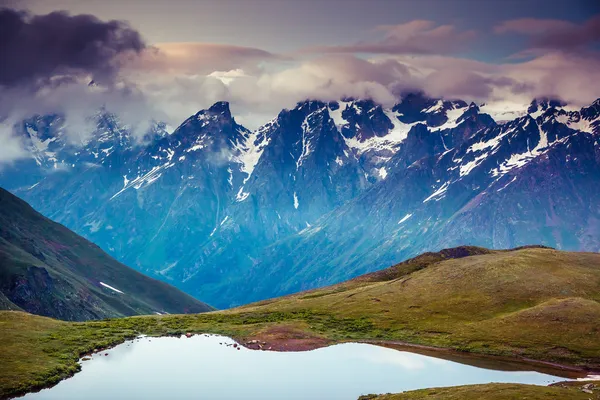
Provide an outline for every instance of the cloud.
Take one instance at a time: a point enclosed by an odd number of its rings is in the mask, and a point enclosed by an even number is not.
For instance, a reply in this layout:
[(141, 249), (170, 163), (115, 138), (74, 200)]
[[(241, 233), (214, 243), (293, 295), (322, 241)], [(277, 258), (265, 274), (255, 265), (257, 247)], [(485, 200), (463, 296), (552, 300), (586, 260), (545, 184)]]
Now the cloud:
[(523, 93), (531, 98), (536, 97), (551, 97), (561, 99), (569, 103), (577, 105), (587, 105), (599, 97), (600, 91), (600, 59), (592, 54), (569, 54), (558, 51), (554, 51), (535, 58), (526, 62), (513, 64), (509, 63), (502, 66), (502, 72), (516, 81), (527, 85), (531, 88)]
[[(130, 126), (136, 137), (142, 139), (152, 120), (163, 121), (175, 126), (188, 116), (213, 102), (227, 98), (226, 75), (239, 78), (232, 70), (259, 74), (261, 62), (285, 59), (264, 50), (239, 46), (204, 43), (161, 43), (147, 47), (138, 32), (122, 21), (102, 21), (91, 15), (73, 15), (60, 11), (44, 15), (33, 15), (24, 11), (0, 8), (0, 107), (0, 118), (9, 116), (16, 121), (37, 114), (59, 113), (65, 115), (67, 138), (76, 144), (89, 139), (95, 129), (90, 118), (102, 108), (117, 114), (122, 122)], [(87, 86), (93, 80), (95, 85)]]
[(59, 11), (44, 15), (31, 15), (26, 12), (5, 8), (0, 10), (0, 57), (2, 64), (0, 71), (0, 86), (11, 87), (20, 85), (37, 87), (65, 83), (84, 76), (102, 83), (113, 82), (120, 68), (120, 57), (130, 52), (138, 53), (144, 49), (145, 45), (138, 32), (129, 27), (126, 23), (119, 21), (102, 21), (91, 15), (70, 15), (66, 12)]
[(528, 35), (536, 35), (543, 34), (554, 31), (558, 29), (571, 29), (578, 25), (567, 21), (551, 19), (523, 18), (517, 19), (504, 21), (494, 27), (494, 32), (499, 34), (510, 33), (516, 33)]
[(561, 20), (528, 18), (508, 20), (501, 23), (494, 28), (494, 32), (498, 34), (515, 33), (530, 36), (531, 40), (530, 46), (535, 49), (552, 49), (570, 52), (580, 50), (600, 43), (600, 15), (595, 15), (582, 24), (578, 24)]
[(405, 65), (395, 60), (365, 60), (352, 55), (328, 55), (315, 59), (305, 60), (278, 71), (263, 70), (259, 75), (234, 78), (227, 84), (225, 94), (232, 105), (233, 111), (241, 110), (243, 114), (240, 119), (252, 127), (256, 127), (274, 116), (283, 108), (292, 108), (299, 100), (312, 99), (327, 101), (336, 100), (345, 97), (370, 98), (387, 105), (393, 105), (397, 98), (393, 93), (399, 81), (403, 88), (411, 81), (411, 73)]
[(420, 71), (416, 76), (416, 85), (431, 96), (452, 97), (461, 97), (465, 99), (485, 102), (495, 100), (509, 100), (526, 104), (536, 97), (549, 97), (558, 98), (578, 106), (587, 105), (594, 101), (600, 95), (600, 60), (593, 53), (569, 54), (559, 51), (547, 51), (542, 54), (538, 54), (530, 60), (518, 62), (488, 63), (462, 58), (434, 55), (427, 55), (415, 57), (401, 56), (395, 57), (401, 62), (410, 66), (412, 71)]
[(259, 49), (247, 47), (221, 44), (192, 42), (184, 43), (159, 43), (143, 52), (138, 56), (131, 58), (127, 66), (131, 70), (170, 74), (207, 74), (217, 71), (226, 71), (238, 68), (245, 69), (255, 69), (258, 64), (265, 61), (282, 60), (281, 56)]
[(515, 87), (519, 86), (517, 82), (513, 79), (505, 76), (489, 76), (476, 72), (463, 69), (442, 68), (429, 74), (423, 82), (423, 90), (433, 97), (445, 97), (465, 99), (485, 99), (489, 97), (493, 94), (495, 89)]
[(143, 92), (141, 86), (119, 82), (111, 87), (93, 86), (82, 83), (75, 82), (54, 87), (46, 87), (33, 93), (23, 91), (21, 87), (9, 88), (2, 91), (0, 97), (0, 114), (9, 116), (0, 127), (0, 140), (5, 148), (0, 150), (0, 164), (9, 163), (26, 156), (25, 144), (18, 132), (12, 130), (16, 123), (34, 115), (61, 114), (64, 118), (64, 136), (71, 144), (78, 145), (91, 139), (97, 128), (96, 115), (102, 110), (115, 114), (119, 120), (132, 134), (134, 139), (141, 143), (154, 122), (166, 122), (176, 126), (181, 122), (182, 113), (169, 108), (168, 98), (158, 100), (149, 95), (159, 95), (159, 93)]
[(179, 123), (202, 108), (206, 108), (217, 101), (225, 100), (231, 103), (232, 111), (238, 121), (250, 128), (255, 128), (272, 118), (283, 108), (293, 107), (295, 103), (306, 99), (335, 100), (348, 96), (357, 97), (371, 97), (383, 103), (393, 105), (395, 98), (390, 89), (396, 82), (410, 79), (411, 73), (406, 65), (394, 60), (369, 61), (350, 55), (328, 55), (314, 59), (276, 64), (277, 69), (272, 65), (260, 68), (218, 70), (205, 74), (165, 74), (154, 71), (142, 76), (136, 81), (137, 88), (142, 92), (149, 103), (169, 116), (169, 122), (173, 124)]
[(13, 132), (14, 120), (10, 119), (8, 120), (0, 121), (0, 142), (3, 144), (0, 147), (0, 171), (2, 168), (3, 164), (9, 164), (19, 159), (27, 157), (28, 155), (20, 138)]
[(226, 85), (232, 82), (233, 80), (250, 76), (241, 68), (235, 68), (237, 69), (226, 71), (215, 71), (209, 74), (208, 77), (213, 77), (218, 79)]
[[(104, 106), (133, 126), (142, 126), (152, 119), (165, 121), (174, 127), (199, 110), (221, 100), (229, 101), (236, 120), (250, 128), (255, 128), (272, 118), (283, 108), (288, 108), (305, 99), (336, 100), (344, 97), (371, 98), (390, 107), (396, 102), (400, 93), (419, 89), (434, 97), (461, 98), (468, 101), (489, 101), (495, 99), (517, 99), (526, 104), (534, 97), (548, 96), (561, 98), (577, 104), (590, 103), (600, 94), (600, 66), (594, 58), (566, 56), (560, 52), (541, 56), (526, 62), (495, 64), (439, 55), (405, 56), (378, 56), (369, 60), (350, 55), (330, 55), (288, 64), (279, 69), (267, 68), (248, 71), (238, 68), (201, 74), (146, 72), (137, 76), (135, 82), (107, 88), (99, 87), (91, 88), (83, 84), (70, 84), (38, 92), (34, 97), (3, 96), (8, 104), (0, 104), (0, 108), (12, 107), (13, 112), (25, 116), (33, 109), (38, 113), (61, 112), (65, 114), (74, 141), (80, 140), (90, 133), (83, 116), (89, 115)], [(142, 128), (137, 128), (140, 136), (144, 133)]]
[[(533, 43), (549, 43), (544, 51), (531, 53), (529, 59), (500, 63), (484, 62), (450, 55), (473, 40), (476, 32), (459, 30), (454, 25), (437, 25), (430, 21), (412, 21), (404, 24), (378, 27), (375, 32), (381, 39), (347, 46), (328, 46), (306, 49), (290, 58), (256, 48), (208, 43), (160, 43), (147, 47), (137, 33), (124, 22), (103, 22), (91, 16), (72, 16), (61, 12), (38, 16), (3, 10), (3, 18), (10, 14), (17, 23), (0, 25), (0, 55), (11, 54), (10, 68), (0, 71), (5, 82), (0, 94), (0, 117), (10, 115), (13, 121), (36, 114), (61, 113), (65, 115), (67, 135), (74, 142), (86, 141), (94, 130), (88, 118), (102, 108), (115, 113), (134, 130), (135, 137), (142, 138), (151, 120), (163, 121), (175, 127), (192, 114), (219, 101), (229, 101), (236, 120), (251, 129), (256, 128), (275, 116), (281, 109), (294, 107), (295, 103), (306, 99), (337, 100), (343, 97), (370, 98), (387, 106), (397, 103), (399, 93), (420, 90), (433, 97), (459, 98), (469, 101), (509, 100), (526, 104), (534, 97), (556, 97), (582, 105), (594, 101), (600, 91), (600, 63), (591, 51), (567, 53), (550, 38), (558, 31), (572, 39), (579, 38), (582, 43), (593, 43), (594, 18), (580, 28), (568, 22), (551, 20), (510, 20), (494, 28), (498, 34), (515, 33), (530, 36)], [(20, 157), (19, 140), (5, 130), (0, 139), (10, 144), (0, 156), (10, 160)], [(76, 52), (72, 40), (91, 50)], [(56, 20), (64, 21), (65, 27), (55, 28)], [(15, 71), (15, 64), (25, 64), (23, 71)], [(50, 45), (42, 33), (49, 37), (55, 35)], [(98, 85), (86, 85), (93, 77)], [(89, 34), (83, 34), (90, 26), (94, 27)], [(41, 54), (33, 54), (44, 44)], [(4, 31), (13, 35), (6, 40)], [(21, 42), (23, 49), (15, 48)]]
[[(395, 60), (388, 59), (380, 60), (365, 60), (352, 55), (330, 55), (302, 62), (299, 66), (281, 71), (263, 79), (263, 83), (267, 83), (270, 90), (274, 90), (282, 92), (287, 92), (306, 98), (318, 94), (322, 97), (328, 97), (331, 101), (345, 96), (360, 97), (358, 96), (378, 97), (376, 92), (369, 93), (366, 87), (380, 85), (386, 87), (396, 82), (410, 79), (411, 73), (407, 66)], [(391, 99), (379, 98), (382, 103)]]
[(415, 20), (403, 24), (378, 26), (376, 31), (384, 33), (384, 38), (377, 41), (357, 43), (352, 45), (340, 46), (320, 46), (304, 49), (303, 52), (316, 53), (357, 53), (380, 54), (448, 54), (459, 50), (476, 37), (476, 32), (472, 30), (461, 31), (452, 25), (436, 25), (433, 21), (423, 20)]

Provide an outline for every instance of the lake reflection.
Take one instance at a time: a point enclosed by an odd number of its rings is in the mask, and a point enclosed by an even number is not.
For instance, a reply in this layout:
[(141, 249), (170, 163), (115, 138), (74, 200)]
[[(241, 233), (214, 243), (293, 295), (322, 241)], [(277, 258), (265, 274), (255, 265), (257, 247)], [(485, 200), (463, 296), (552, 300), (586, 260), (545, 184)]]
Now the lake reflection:
[(93, 356), (91, 360), (82, 362), (82, 371), (52, 388), (24, 396), (26, 400), (51, 399), (61, 400), (152, 399), (203, 399), (207, 400), (258, 399), (325, 399), (356, 400), (360, 394), (398, 392), (422, 388), (494, 382), (507, 382), (545, 385), (565, 379), (534, 372), (509, 372), (484, 369), (435, 358), (367, 344), (347, 343), (305, 352), (278, 352), (237, 349), (232, 346), (234, 340), (219, 336), (200, 335), (189, 338), (143, 338), (127, 342), (112, 349)]

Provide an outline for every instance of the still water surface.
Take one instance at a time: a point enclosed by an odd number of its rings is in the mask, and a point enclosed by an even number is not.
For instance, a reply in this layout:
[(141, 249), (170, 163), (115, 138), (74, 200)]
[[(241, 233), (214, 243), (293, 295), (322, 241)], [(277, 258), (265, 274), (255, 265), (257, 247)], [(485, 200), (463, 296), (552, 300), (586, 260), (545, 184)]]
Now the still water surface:
[(190, 338), (142, 338), (127, 342), (112, 349), (93, 355), (91, 360), (82, 362), (82, 371), (52, 388), (24, 396), (28, 400), (64, 400), (179, 399), (232, 400), (236, 399), (289, 400), (323, 399), (332, 400), (356, 400), (361, 394), (397, 392), (422, 388), (496, 382), (526, 383), (544, 385), (565, 379), (530, 371), (501, 371), (479, 368), (432, 357), (367, 344), (347, 343), (305, 352), (281, 352), (261, 351), (233, 348), (233, 339), (212, 335), (201, 335)]

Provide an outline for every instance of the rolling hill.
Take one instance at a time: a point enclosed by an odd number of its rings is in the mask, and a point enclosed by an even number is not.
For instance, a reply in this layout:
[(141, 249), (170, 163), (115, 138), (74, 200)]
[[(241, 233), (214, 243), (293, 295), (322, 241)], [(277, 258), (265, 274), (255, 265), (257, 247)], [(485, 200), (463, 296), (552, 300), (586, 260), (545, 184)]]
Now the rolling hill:
[(167, 284), (148, 277), (116, 261), (98, 247), (59, 224), (55, 223), (33, 210), (28, 204), (6, 191), (0, 188), (0, 309), (20, 310), (64, 320), (76, 321), (147, 314), (184, 313), (197, 313), (213, 310), (209, 306)]
[[(399, 394), (371, 395), (362, 396), (357, 400), (419, 400), (423, 399), (432, 400), (513, 400), (517, 399), (538, 400), (556, 399), (567, 400), (587, 400), (597, 398), (598, 392), (597, 386), (598, 382), (564, 382), (555, 385), (551, 385), (547, 387), (530, 385), (516, 384), (502, 384), (496, 383), (480, 385), (472, 385), (444, 388), (435, 388), (404, 392)], [(592, 385), (592, 390), (583, 391), (586, 385)], [(592, 391), (591, 396), (589, 391)]]
[(0, 312), (0, 355), (4, 362), (0, 371), (0, 393), (18, 393), (52, 384), (78, 370), (77, 361), (82, 354), (116, 344), (140, 334), (157, 335), (178, 335), (186, 333), (217, 333), (233, 337), (250, 348), (268, 348), (281, 351), (305, 350), (345, 341), (363, 341), (445, 357), (464, 363), (484, 362), (510, 369), (527, 367), (569, 376), (600, 370), (600, 254), (559, 251), (543, 247), (526, 247), (509, 250), (492, 250), (476, 247), (458, 247), (434, 253), (426, 253), (382, 271), (364, 275), (341, 284), (264, 301), (229, 310), (193, 315), (158, 315), (76, 323), (63, 322), (19, 312)]
[(231, 311), (260, 313), (265, 312), (293, 313), (308, 310), (315, 314), (325, 313), (333, 318), (361, 321), (364, 329), (371, 338), (390, 339), (465, 351), (588, 365), (600, 368), (600, 345), (597, 340), (600, 332), (600, 253), (565, 252), (543, 247), (527, 247), (510, 250), (491, 250), (475, 247), (459, 247), (435, 253), (427, 253), (382, 271), (371, 273), (341, 284), (259, 303)]

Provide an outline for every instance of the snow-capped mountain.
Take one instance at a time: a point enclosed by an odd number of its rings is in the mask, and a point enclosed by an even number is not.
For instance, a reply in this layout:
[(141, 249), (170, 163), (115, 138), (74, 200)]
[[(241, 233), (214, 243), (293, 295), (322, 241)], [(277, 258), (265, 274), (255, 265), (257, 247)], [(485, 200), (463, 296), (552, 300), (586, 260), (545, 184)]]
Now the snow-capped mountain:
[(227, 103), (220, 102), (190, 117), (169, 135), (162, 124), (154, 124), (143, 140), (135, 139), (116, 116), (101, 112), (96, 117), (95, 131), (83, 145), (67, 141), (61, 116), (36, 117), (22, 123), (21, 133), (29, 145), (31, 156), (0, 176), (0, 183), (27, 200), (42, 212), (95, 242), (121, 261), (171, 283), (212, 304), (223, 307), (327, 284), (386, 266), (422, 252), (460, 244), (471, 244), (500, 248), (536, 243), (567, 249), (600, 250), (600, 194), (600, 99), (581, 110), (554, 100), (538, 99), (521, 109), (494, 104), (471, 104), (458, 100), (431, 99), (421, 94), (408, 94), (391, 109), (366, 99), (343, 99), (336, 102), (304, 101), (252, 132), (236, 123)]

